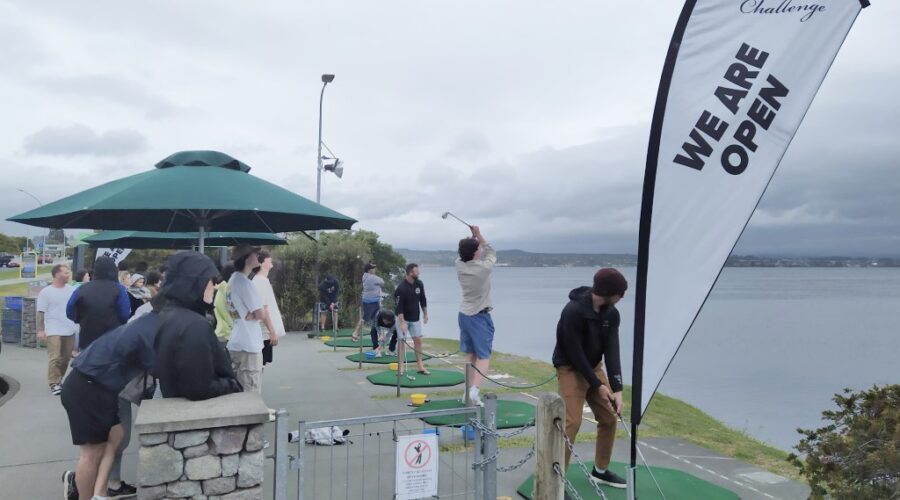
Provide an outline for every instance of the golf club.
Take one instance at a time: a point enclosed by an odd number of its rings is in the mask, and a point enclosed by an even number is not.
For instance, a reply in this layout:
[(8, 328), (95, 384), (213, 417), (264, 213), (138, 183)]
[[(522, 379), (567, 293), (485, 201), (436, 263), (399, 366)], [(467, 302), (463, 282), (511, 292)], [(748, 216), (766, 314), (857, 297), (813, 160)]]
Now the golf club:
[(449, 216), (453, 217), (455, 219), (464, 224), (471, 229), (472, 227), (473, 226), (458, 217), (452, 213), (448, 211), (448, 212), (443, 213), (441, 217), (446, 220)]

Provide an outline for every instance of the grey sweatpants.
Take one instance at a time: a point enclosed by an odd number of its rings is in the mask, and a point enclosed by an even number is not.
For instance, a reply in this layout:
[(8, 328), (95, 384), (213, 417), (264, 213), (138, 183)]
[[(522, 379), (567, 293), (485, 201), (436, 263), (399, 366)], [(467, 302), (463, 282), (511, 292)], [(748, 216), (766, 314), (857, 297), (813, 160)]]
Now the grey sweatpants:
[(121, 473), (121, 468), (122, 456), (130, 441), (132, 424), (132, 403), (119, 397), (118, 402), (118, 413), (119, 419), (124, 431), (122, 442), (116, 452), (109, 476), (109, 480), (122, 480)]

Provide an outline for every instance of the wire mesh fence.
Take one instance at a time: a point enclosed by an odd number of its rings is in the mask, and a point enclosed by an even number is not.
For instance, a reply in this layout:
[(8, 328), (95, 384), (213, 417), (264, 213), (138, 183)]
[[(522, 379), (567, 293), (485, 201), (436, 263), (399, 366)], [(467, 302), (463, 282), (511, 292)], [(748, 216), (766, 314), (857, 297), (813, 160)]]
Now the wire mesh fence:
[[(495, 477), (486, 473), (486, 469), (495, 466), (494, 462), (484, 463), (484, 452), (492, 449), (494, 437), (481, 431), (485, 423), (478, 421), (482, 409), (471, 407), (444, 410), (308, 422), (300, 421), (296, 432), (278, 432), (276, 447), (276, 470), (278, 460), (287, 460), (296, 475), (289, 480), (286, 474), (276, 478), (275, 499), (297, 498), (302, 500), (387, 499), (397, 498), (397, 458), (398, 440), (404, 436), (425, 435), (436, 439), (438, 446), (427, 459), (437, 461), (437, 498), (480, 499), (485, 497), (485, 478)], [(462, 427), (433, 426), (424, 422), (423, 417), (463, 415), (468, 423)], [(320, 444), (307, 443), (307, 438), (318, 439)], [(496, 489), (495, 481), (489, 480), (488, 488)]]

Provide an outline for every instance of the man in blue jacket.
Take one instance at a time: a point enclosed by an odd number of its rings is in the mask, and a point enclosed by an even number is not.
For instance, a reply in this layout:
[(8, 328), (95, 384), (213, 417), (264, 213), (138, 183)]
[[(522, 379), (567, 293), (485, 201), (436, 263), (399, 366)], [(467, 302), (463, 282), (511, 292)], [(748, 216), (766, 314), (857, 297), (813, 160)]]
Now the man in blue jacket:
[(67, 500), (96, 497), (107, 498), (109, 474), (117, 451), (124, 437), (124, 429), (119, 419), (119, 394), (130, 380), (145, 372), (152, 370), (155, 360), (154, 342), (159, 326), (159, 315), (155, 311), (104, 334), (82, 351), (72, 364), (72, 371), (63, 383), (61, 401), (67, 413), (73, 443), (81, 448), (76, 472), (67, 471), (63, 477)]

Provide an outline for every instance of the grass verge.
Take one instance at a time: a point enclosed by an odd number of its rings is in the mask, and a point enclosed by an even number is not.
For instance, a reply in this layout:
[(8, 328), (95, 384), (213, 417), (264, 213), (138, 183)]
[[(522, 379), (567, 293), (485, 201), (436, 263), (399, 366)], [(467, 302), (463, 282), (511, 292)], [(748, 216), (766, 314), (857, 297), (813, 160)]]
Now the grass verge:
[[(674, 437), (796, 480), (801, 480), (796, 468), (786, 461), (788, 453), (758, 440), (741, 431), (730, 428), (697, 408), (677, 399), (657, 393), (649, 410), (642, 419), (640, 437)], [(507, 373), (528, 384), (536, 384), (546, 380), (556, 372), (550, 363), (495, 351), (491, 364), (492, 371)], [(458, 346), (458, 340), (427, 338), (423, 350), (431, 353), (454, 352)], [(491, 392), (523, 392), (535, 394), (541, 392), (555, 392), (559, 389), (555, 379), (541, 387), (530, 389), (509, 389), (491, 385)], [(522, 436), (499, 441), (502, 447), (531, 446), (532, 438)], [(626, 386), (624, 391), (625, 407), (625, 418), (629, 421), (631, 386)], [(578, 436), (577, 442), (593, 442), (596, 436), (592, 433), (583, 433)], [(620, 426), (618, 433), (621, 438), (628, 437)], [(459, 395), (454, 390), (451, 395)], [(435, 398), (442, 393), (434, 393)]]

